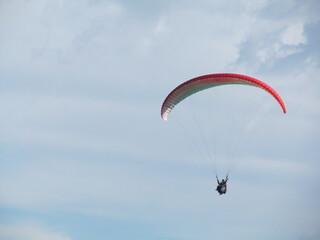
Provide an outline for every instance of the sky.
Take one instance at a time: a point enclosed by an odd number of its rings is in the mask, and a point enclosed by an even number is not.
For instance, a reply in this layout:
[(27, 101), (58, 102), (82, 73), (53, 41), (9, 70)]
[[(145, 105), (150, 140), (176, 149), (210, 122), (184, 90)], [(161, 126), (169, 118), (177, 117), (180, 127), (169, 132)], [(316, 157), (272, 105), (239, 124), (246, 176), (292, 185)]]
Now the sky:
[[(98, 0), (1, 0), (0, 8), (0, 240), (88, 240), (123, 239), (186, 240), (233, 239), (320, 240), (320, 76), (320, 3), (316, 0), (240, 0), (236, 1), (214, 0), (164, 0), (160, 1)], [(216, 181), (211, 169), (173, 121), (163, 121), (160, 116), (161, 103), (170, 91), (182, 82), (201, 75), (222, 72), (239, 73), (260, 79), (278, 91), (286, 103), (287, 114), (283, 114), (276, 102), (260, 89), (246, 87), (235, 101), (241, 106), (238, 117), (244, 123), (251, 105), (266, 110), (267, 117), (251, 109), (251, 117), (259, 116), (257, 131), (236, 130), (238, 135), (228, 128), (215, 130), (219, 140), (242, 142), (235, 137), (244, 134), (248, 144), (239, 149), (246, 154), (237, 163), (230, 174), (227, 195), (219, 196), (215, 191)], [(215, 110), (215, 122), (223, 126), (230, 113), (231, 96), (226, 89), (216, 91), (221, 103)], [(200, 96), (200, 115), (205, 111), (207, 95)], [(189, 112), (197, 98), (190, 98), (189, 104), (181, 105)], [(221, 160), (228, 154), (229, 145), (224, 152), (220, 148)]]

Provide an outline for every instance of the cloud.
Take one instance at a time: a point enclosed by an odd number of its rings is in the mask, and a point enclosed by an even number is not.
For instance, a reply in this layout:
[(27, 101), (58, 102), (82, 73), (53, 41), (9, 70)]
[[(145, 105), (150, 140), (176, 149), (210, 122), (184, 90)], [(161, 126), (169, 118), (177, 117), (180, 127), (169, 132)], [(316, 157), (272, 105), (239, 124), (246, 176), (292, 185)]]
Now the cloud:
[[(3, 129), (0, 141), (5, 144), (13, 144), (17, 149), (22, 148), (28, 148), (37, 151), (45, 149), (51, 151), (76, 151), (99, 154), (119, 154), (123, 153), (123, 146), (126, 146), (126, 155), (146, 155), (150, 156), (150, 151), (146, 151), (141, 147), (149, 144), (144, 142), (147, 136), (141, 136), (141, 131), (154, 131), (155, 124), (144, 126), (143, 121), (147, 119), (158, 119), (158, 109), (152, 109), (153, 115), (146, 114), (150, 109), (150, 103), (128, 103), (127, 101), (121, 102), (117, 100), (99, 99), (74, 96), (68, 96), (36, 94), (31, 95), (18, 93), (1, 95), (0, 100), (0, 105), (6, 117), (0, 120)], [(149, 149), (157, 148), (150, 143)], [(128, 124), (128, 116), (131, 116), (130, 124)]]
[(304, 27), (302, 23), (298, 23), (300, 24), (295, 24), (287, 27), (287, 28), (283, 34), (282, 33), (281, 39), (282, 43), (286, 45), (294, 45), (294, 46), (302, 44), (306, 44), (307, 40), (303, 33)]
[(38, 226), (26, 225), (0, 225), (0, 233), (1, 239), (10, 240), (63, 240), (71, 240), (71, 238), (59, 233), (55, 233), (47, 230)]
[[(317, 37), (310, 29), (315, 24), (319, 23), (319, 18), (316, 14), (319, 4), (311, 1), (305, 4), (299, 5), (298, 2), (286, 1), (275, 4), (271, 1), (267, 1), (258, 11), (253, 12), (254, 17), (251, 18), (252, 22), (250, 21), (251, 31), (247, 31), (244, 39), (239, 45), (239, 57), (232, 66), (239, 71), (244, 71), (252, 74), (275, 71), (279, 72), (284, 71), (288, 72), (292, 71), (291, 65), (301, 63), (314, 54), (310, 49), (309, 44), (314, 42)], [(300, 59), (300, 63), (297, 63), (298, 59)]]

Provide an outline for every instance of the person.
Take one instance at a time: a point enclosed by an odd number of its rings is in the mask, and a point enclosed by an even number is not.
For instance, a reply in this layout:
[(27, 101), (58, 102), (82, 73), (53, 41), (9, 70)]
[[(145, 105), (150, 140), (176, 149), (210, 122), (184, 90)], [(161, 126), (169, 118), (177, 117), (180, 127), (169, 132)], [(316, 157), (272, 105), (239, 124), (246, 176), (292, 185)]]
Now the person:
[(225, 194), (226, 194), (227, 190), (227, 188), (228, 174), (226, 177), (226, 180), (222, 179), (221, 182), (219, 181), (218, 176), (216, 176), (218, 185), (216, 189), (216, 191), (218, 191), (220, 195)]

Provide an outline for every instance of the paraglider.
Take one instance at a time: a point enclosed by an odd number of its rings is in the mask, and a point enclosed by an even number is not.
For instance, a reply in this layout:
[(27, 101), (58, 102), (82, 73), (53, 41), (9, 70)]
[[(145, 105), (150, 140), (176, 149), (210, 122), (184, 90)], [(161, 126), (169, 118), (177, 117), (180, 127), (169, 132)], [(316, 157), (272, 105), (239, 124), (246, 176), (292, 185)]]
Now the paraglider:
[(218, 176), (216, 176), (217, 181), (218, 185), (216, 189), (220, 195), (225, 194), (226, 194), (227, 190), (227, 182), (229, 178), (228, 179), (228, 175), (226, 176), (226, 180), (222, 179), (220, 183)]
[[(286, 107), (284, 102), (279, 94), (271, 87), (265, 83), (257, 79), (247, 76), (238, 74), (228, 73), (220, 73), (216, 74), (212, 74), (200, 76), (192, 79), (181, 84), (171, 91), (165, 99), (162, 105), (161, 110), (161, 115), (162, 119), (167, 120), (171, 112), (180, 102), (194, 94), (210, 88), (216, 87), (224, 85), (242, 85), (253, 86), (261, 89), (265, 91), (271, 95), (278, 103), (282, 109), (283, 113), (286, 113)], [(227, 190), (228, 174), (225, 180), (219, 181), (217, 174), (216, 175), (218, 185), (216, 189), (220, 195), (226, 194)]]
[(214, 74), (204, 75), (190, 80), (182, 84), (177, 87), (167, 96), (162, 105), (161, 112), (161, 117), (165, 120), (167, 120), (169, 115), (173, 108), (183, 100), (188, 97), (196, 93), (206, 89), (223, 85), (238, 84), (253, 86), (258, 87), (266, 91), (270, 94), (277, 100), (281, 107), (284, 113), (286, 113), (286, 107), (284, 102), (278, 93), (272, 88), (270, 86), (259, 80), (248, 76), (238, 74), (226, 73), (220, 74)]

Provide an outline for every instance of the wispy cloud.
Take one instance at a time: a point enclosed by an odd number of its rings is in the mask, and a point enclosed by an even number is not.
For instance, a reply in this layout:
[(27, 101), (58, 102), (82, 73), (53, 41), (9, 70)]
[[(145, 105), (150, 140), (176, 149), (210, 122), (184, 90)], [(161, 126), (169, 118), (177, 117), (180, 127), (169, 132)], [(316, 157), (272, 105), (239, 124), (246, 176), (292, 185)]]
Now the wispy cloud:
[(70, 240), (72, 239), (68, 237), (63, 235), (64, 234), (56, 233), (52, 232), (37, 226), (27, 225), (0, 225), (0, 235), (2, 239), (15, 240), (41, 240), (45, 239), (50, 240)]

